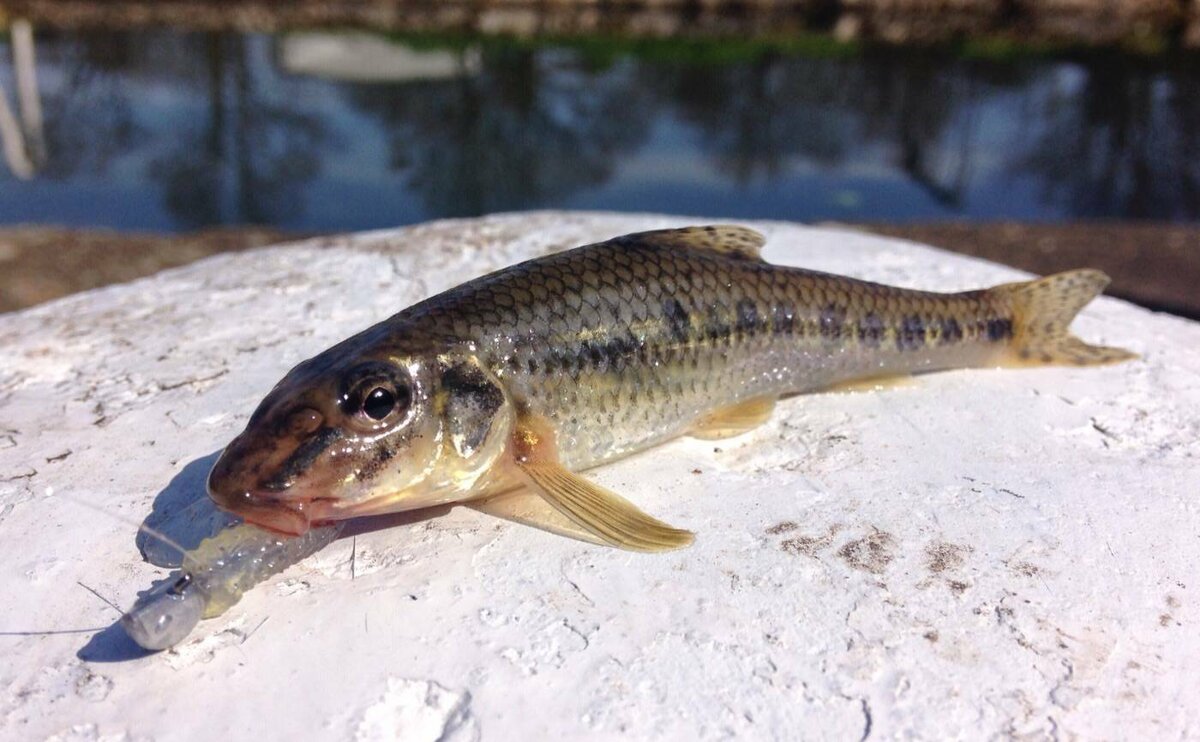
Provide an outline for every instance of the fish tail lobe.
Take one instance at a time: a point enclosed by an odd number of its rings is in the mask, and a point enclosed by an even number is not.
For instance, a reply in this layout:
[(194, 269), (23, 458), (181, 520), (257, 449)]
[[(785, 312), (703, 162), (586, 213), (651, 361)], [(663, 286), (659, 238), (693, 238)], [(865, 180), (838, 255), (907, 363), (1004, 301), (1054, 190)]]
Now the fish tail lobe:
[(1137, 354), (1121, 348), (1088, 344), (1069, 331), (1069, 326), (1077, 314), (1109, 285), (1110, 279), (1104, 272), (1092, 269), (1077, 269), (1030, 281), (1000, 285), (987, 290), (993, 298), (1011, 307), (1013, 315), (1012, 365), (1034, 365), (1053, 364), (1087, 366), (1109, 364), (1137, 358)]

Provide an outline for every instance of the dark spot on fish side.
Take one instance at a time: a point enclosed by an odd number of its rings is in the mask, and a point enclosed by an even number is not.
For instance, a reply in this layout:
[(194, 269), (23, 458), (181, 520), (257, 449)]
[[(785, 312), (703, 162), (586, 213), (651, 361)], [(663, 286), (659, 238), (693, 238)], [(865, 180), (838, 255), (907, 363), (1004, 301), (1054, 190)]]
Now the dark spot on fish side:
[(790, 304), (779, 304), (774, 307), (773, 314), (773, 332), (780, 334), (790, 334), (794, 331), (795, 325), (795, 308)]
[(750, 299), (742, 299), (738, 301), (736, 310), (737, 314), (737, 329), (739, 333), (746, 334), (752, 334), (757, 330), (759, 321), (758, 309), (754, 301)]
[(961, 327), (955, 318), (946, 318), (941, 321), (941, 329), (939, 341), (940, 345), (946, 345), (956, 343), (961, 341), (963, 336), (963, 332)]
[(792, 531), (798, 528), (797, 524), (791, 521), (783, 521), (766, 529), (766, 533), (772, 535), (778, 535)]
[(606, 355), (601, 348), (594, 346), (589, 343), (585, 343), (584, 350), (592, 367), (598, 369), (603, 369), (607, 359)]
[(896, 339), (897, 349), (901, 351), (910, 351), (922, 348), (925, 343), (925, 322), (920, 316), (910, 315), (903, 319)]
[(846, 308), (834, 304), (830, 304), (821, 310), (819, 318), (819, 332), (822, 337), (831, 340), (837, 340), (841, 338), (846, 318)]
[(947, 583), (952, 592), (959, 596), (968, 589), (969, 585), (963, 581), (952, 580)]
[(673, 298), (669, 298), (663, 301), (663, 312), (664, 320), (673, 340), (681, 343), (687, 341), (690, 331), (690, 318), (679, 301)]
[(616, 370), (624, 369), (629, 359), (633, 357), (642, 345), (632, 334), (627, 336), (614, 338), (607, 343), (605, 349), (609, 356), (609, 368)]
[(885, 326), (881, 318), (874, 313), (869, 313), (859, 321), (857, 330), (859, 342), (866, 347), (871, 348), (879, 348), (885, 333)]
[(980, 318), (975, 322), (974, 331), (974, 336), (976, 339), (983, 340), (987, 338), (988, 328), (988, 320), (985, 318)]
[(923, 633), (923, 638), (932, 643), (937, 643), (939, 640), (939, 633), (935, 630), (930, 630)]
[(707, 338), (715, 343), (724, 341), (728, 339), (731, 333), (731, 328), (725, 317), (721, 305), (713, 305), (709, 310), (705, 327), (705, 334)]
[(1011, 319), (989, 319), (987, 322), (987, 337), (990, 342), (997, 342), (1012, 337), (1013, 331), (1013, 324)]
[(896, 545), (896, 539), (888, 533), (874, 528), (872, 532), (863, 537), (848, 542), (841, 547), (837, 553), (840, 558), (853, 568), (873, 574), (881, 574), (894, 558), (893, 551)]

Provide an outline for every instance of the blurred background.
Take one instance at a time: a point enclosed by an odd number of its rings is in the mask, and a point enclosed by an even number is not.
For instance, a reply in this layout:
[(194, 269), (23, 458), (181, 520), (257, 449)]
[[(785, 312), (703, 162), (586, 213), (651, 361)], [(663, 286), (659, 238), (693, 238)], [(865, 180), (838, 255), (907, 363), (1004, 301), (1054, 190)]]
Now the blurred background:
[(840, 223), (919, 240), (1042, 273), (1087, 265), (1110, 271), (1114, 293), (1153, 308), (1200, 318), (1200, 29), (1200, 0), (562, 0), (120, 1), (0, 2), (0, 311), (10, 311), (79, 290), (138, 277), (209, 254), (309, 235), (404, 225), (431, 219), (530, 209), (599, 209)]

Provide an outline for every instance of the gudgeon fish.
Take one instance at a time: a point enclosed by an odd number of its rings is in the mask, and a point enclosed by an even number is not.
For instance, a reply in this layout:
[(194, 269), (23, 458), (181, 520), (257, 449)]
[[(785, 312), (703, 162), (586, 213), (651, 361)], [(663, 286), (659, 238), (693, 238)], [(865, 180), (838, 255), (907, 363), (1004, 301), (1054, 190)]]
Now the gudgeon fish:
[(481, 510), (596, 543), (638, 551), (664, 551), (689, 545), (694, 534), (656, 519), (626, 499), (582, 476), (579, 472), (684, 435), (712, 438), (738, 435), (766, 421), (779, 398), (865, 379), (967, 367), (1107, 364), (1135, 357), (1126, 350), (1087, 344), (1067, 331), (1076, 313), (1107, 286), (1108, 278), (1097, 270), (1073, 270), (1037, 280), (957, 293), (916, 291), (769, 263), (761, 258), (763, 235), (739, 226), (704, 226), (632, 234), (519, 263), (423, 301), (297, 365), (272, 389), (217, 461), (208, 480), (209, 494), (219, 506), (273, 532), (294, 535), (344, 519), (463, 502)]

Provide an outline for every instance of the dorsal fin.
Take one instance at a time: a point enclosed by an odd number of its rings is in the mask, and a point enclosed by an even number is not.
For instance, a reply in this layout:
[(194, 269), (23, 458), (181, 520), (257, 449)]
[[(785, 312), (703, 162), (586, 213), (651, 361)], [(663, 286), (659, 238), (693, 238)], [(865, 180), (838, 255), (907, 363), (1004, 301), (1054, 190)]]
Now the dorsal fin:
[(714, 251), (730, 257), (748, 260), (762, 260), (761, 251), (766, 239), (762, 234), (752, 229), (736, 225), (706, 225), (635, 233), (619, 238), (614, 241), (644, 241), (663, 245), (689, 249)]

